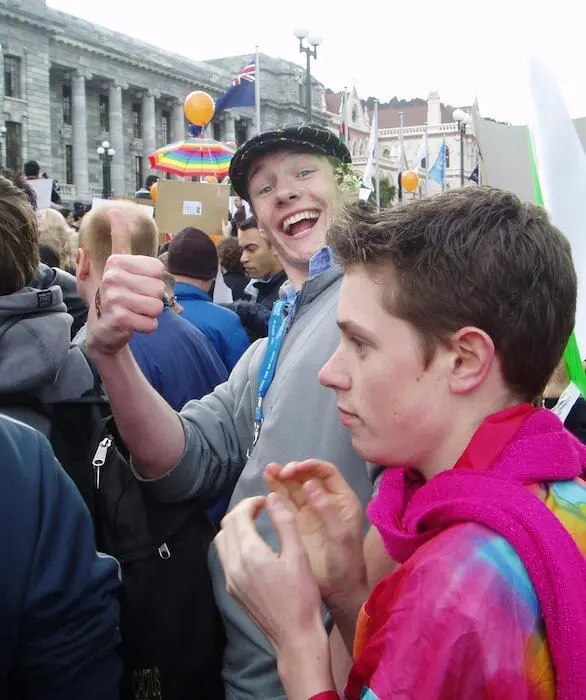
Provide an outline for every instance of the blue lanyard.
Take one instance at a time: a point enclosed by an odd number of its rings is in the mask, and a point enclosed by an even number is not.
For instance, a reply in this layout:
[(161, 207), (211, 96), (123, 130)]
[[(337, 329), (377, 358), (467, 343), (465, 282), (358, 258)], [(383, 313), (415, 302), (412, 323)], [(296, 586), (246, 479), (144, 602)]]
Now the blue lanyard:
[(299, 294), (298, 293), (292, 303), (282, 300), (275, 302), (269, 322), (267, 347), (259, 375), (259, 382), (254, 427), (253, 448), (257, 443), (264, 420), (264, 415), (262, 407), (264, 399), (273, 381), (278, 360), (285, 336), (294, 318)]

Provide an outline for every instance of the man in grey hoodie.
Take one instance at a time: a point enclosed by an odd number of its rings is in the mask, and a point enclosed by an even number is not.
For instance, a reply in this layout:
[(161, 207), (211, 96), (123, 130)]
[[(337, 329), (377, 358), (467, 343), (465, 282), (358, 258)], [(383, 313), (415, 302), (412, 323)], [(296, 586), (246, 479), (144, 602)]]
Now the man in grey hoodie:
[[(260, 225), (278, 253), (290, 283), (273, 312), (270, 337), (253, 344), (235, 368), (228, 381), (202, 400), (190, 402), (179, 414), (171, 410), (143, 378), (127, 346), (133, 333), (154, 331), (162, 309), (163, 265), (157, 260), (129, 255), (129, 227), (120, 213), (110, 212), (112, 250), (88, 322), (88, 349), (104, 381), (119, 430), (134, 459), (135, 469), (156, 498), (170, 502), (199, 497), (205, 503), (233, 490), (230, 508), (245, 498), (265, 493), (263, 475), (266, 465), (315, 457), (335, 463), (365, 505), (373, 489), (363, 462), (352, 449), (349, 436), (340, 423), (334, 396), (319, 385), (316, 374), (337, 346), (336, 307), (342, 275), (324, 246), (326, 233), (345, 197), (339, 186), (351, 157), (345, 145), (330, 131), (314, 125), (300, 125), (260, 134), (241, 147), (232, 160), (230, 175), (235, 192), (251, 203)], [(213, 548), (210, 553), (210, 570), (228, 638), (223, 671), (227, 700), (284, 698), (270, 643), (226, 591), (222, 570)], [(265, 513), (257, 521), (262, 536), (275, 547), (279, 541)]]
[[(20, 191), (7, 180), (0, 177), (0, 196), (2, 200), (2, 235), (0, 239), (0, 404), (9, 404), (11, 396), (27, 394), (45, 403), (77, 398), (94, 387), (94, 379), (86, 359), (80, 350), (70, 346), (72, 319), (64, 302), (62, 289), (55, 283), (56, 274), (49, 267), (47, 272), (41, 270), (43, 290), (33, 287), (39, 274), (38, 236), (34, 214)], [(2, 411), (31, 423), (31, 411), (14, 406)], [(47, 433), (46, 421), (40, 416), (34, 416), (34, 426)]]

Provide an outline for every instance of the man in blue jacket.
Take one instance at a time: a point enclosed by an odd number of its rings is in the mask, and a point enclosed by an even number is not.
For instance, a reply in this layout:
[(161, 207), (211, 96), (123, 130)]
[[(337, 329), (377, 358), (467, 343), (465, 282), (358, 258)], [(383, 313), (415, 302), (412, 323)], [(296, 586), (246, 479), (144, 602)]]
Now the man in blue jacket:
[(0, 697), (6, 700), (117, 700), (121, 666), (117, 653), (119, 641), (117, 595), (120, 584), (118, 566), (114, 559), (96, 554), (90, 517), (77, 490), (55, 458), (47, 440), (37, 431), (9, 418), (0, 417), (0, 459), (2, 475), (0, 494), (0, 552), (4, 565), (0, 585)]
[(167, 263), (168, 271), (176, 278), (175, 297), (184, 309), (183, 317), (206, 334), (230, 373), (249, 345), (249, 339), (237, 315), (233, 312), (214, 303), (210, 297), (209, 291), (218, 271), (218, 255), (214, 243), (203, 231), (191, 227), (183, 230), (174, 237), (169, 245)]

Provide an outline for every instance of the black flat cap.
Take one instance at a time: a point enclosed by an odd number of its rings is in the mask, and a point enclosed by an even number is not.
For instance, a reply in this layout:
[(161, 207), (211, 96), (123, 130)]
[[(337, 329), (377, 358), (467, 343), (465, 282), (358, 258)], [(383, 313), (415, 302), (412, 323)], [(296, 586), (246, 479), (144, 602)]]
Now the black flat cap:
[(231, 160), (229, 175), (234, 190), (239, 197), (249, 201), (248, 190), (248, 175), (251, 167), (258, 157), (281, 149), (294, 148), (333, 157), (344, 163), (351, 163), (351, 156), (349, 150), (336, 134), (328, 129), (316, 124), (304, 123), (293, 125), (286, 125), (279, 129), (261, 133), (249, 140), (238, 149)]

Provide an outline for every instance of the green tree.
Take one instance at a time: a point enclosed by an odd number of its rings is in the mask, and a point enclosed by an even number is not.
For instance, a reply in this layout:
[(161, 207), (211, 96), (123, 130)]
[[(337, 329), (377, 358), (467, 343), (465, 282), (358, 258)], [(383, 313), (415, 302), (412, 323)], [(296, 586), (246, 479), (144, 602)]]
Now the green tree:
[[(396, 187), (385, 178), (381, 177), (380, 180), (380, 204), (381, 208), (391, 207), (396, 197)], [(376, 204), (376, 194), (374, 190), (370, 196), (368, 202), (370, 204)]]

